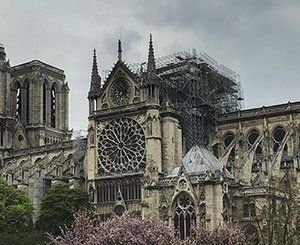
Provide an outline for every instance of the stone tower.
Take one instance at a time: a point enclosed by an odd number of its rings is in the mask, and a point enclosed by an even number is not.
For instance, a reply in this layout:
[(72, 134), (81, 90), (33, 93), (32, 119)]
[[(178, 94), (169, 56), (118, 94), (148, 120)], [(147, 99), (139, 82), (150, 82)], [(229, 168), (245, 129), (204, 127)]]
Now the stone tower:
[(0, 68), (1, 96), (0, 100), (1, 132), (2, 145), (6, 148), (20, 149), (62, 142), (70, 139), (71, 134), (68, 128), (68, 96), (69, 90), (68, 85), (65, 79), (64, 71), (50, 65), (44, 63), (38, 60), (35, 60), (12, 67), (7, 63), (3, 45), (0, 50)]
[(8, 98), (7, 94), (8, 90), (11, 73), (11, 69), (9, 63), (10, 62), (6, 60), (6, 55), (4, 47), (1, 43), (0, 45), (0, 148), (4, 148), (7, 147), (12, 144), (11, 143), (10, 139), (13, 131), (14, 121), (12, 117), (11, 117)]

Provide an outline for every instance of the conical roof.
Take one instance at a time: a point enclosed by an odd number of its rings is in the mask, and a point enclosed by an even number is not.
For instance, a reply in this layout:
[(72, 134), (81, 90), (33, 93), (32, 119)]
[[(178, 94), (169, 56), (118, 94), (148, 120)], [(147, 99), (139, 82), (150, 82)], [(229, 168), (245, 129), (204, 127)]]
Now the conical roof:
[(234, 178), (232, 174), (225, 168), (223, 168), (223, 167), (219, 160), (209, 151), (204, 147), (202, 146), (193, 146), (187, 153), (183, 158), (180, 163), (179, 166), (177, 166), (171, 171), (167, 177), (173, 177), (177, 176), (183, 164), (185, 174), (190, 175), (203, 174), (220, 172), (219, 173), (225, 172), (225, 176), (232, 179)]

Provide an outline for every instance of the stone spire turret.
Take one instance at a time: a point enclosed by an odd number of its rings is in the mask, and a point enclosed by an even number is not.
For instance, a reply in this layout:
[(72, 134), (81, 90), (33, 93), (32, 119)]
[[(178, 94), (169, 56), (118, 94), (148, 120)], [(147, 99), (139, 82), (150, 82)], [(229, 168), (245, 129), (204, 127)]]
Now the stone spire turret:
[(89, 97), (96, 97), (98, 94), (99, 89), (100, 91), (101, 85), (101, 77), (99, 76), (97, 62), (96, 50), (94, 48), (93, 62), (92, 71), (90, 87)]
[(144, 88), (144, 92), (143, 93), (147, 101), (152, 103), (159, 104), (160, 85), (157, 79), (156, 68), (154, 53), (152, 38), (152, 36), (150, 33), (150, 37), (148, 54), (147, 71), (143, 74), (142, 75), (142, 83)]
[(119, 38), (118, 43), (118, 61), (120, 61), (121, 63), (122, 59), (122, 52), (121, 41)]
[(155, 80), (156, 74), (156, 65), (155, 63), (154, 52), (152, 39), (152, 35), (150, 33), (149, 50), (148, 55), (147, 72), (148, 79), (151, 81)]

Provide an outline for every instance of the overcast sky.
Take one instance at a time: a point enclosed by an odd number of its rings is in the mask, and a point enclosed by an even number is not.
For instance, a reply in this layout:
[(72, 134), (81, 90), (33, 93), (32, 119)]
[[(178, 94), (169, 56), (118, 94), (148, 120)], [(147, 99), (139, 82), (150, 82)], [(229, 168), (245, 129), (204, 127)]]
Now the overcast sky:
[(93, 48), (97, 49), (99, 70), (105, 70), (110, 69), (117, 58), (117, 39), (121, 36), (123, 48), (123, 56), (127, 63), (144, 61), (147, 56), (149, 33), (153, 33), (155, 53), (156, 57), (167, 55), (177, 51), (195, 48), (207, 53), (219, 62), (240, 74), (245, 98), (245, 108), (249, 108), (300, 100), (300, 1), (276, 0), (171, 0), (152, 1), (148, 0), (101, 0), (50, 0), (46, 1), (38, 0), (0, 0), (0, 43), (4, 44), (7, 55), (13, 65), (37, 59), (58, 67), (65, 70), (70, 89), (70, 128), (77, 129), (81, 128), (85, 129), (87, 124), (88, 104), (86, 99), (89, 87)]

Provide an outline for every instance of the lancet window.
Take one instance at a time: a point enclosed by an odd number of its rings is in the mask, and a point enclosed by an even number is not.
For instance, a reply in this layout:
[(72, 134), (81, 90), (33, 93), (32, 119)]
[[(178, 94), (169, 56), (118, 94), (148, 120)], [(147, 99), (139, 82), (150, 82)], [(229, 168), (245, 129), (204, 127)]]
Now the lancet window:
[(184, 239), (190, 235), (191, 226), (196, 223), (195, 206), (195, 205), (191, 197), (187, 193), (183, 192), (177, 197), (177, 198), (175, 202), (174, 225), (175, 229), (177, 230), (179, 235), (181, 239)]
[(125, 201), (141, 200), (141, 184), (139, 178), (131, 178), (129, 179), (120, 180), (112, 181), (114, 180), (108, 181), (102, 181), (98, 183), (97, 188), (97, 197), (98, 203), (108, 203), (116, 201), (116, 199), (119, 189), (124, 200)]
[(55, 85), (52, 85), (51, 90), (51, 127), (55, 128), (56, 126), (56, 114), (57, 104), (56, 106), (57, 99), (57, 95), (56, 90), (54, 86)]

